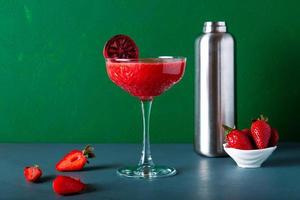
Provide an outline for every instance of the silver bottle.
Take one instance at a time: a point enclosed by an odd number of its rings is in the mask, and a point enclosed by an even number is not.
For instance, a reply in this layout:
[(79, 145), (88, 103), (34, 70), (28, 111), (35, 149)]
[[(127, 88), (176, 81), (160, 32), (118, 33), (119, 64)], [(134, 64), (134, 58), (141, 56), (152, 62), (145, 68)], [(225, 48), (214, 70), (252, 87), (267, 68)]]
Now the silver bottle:
[(227, 31), (225, 22), (205, 22), (203, 30), (204, 34), (196, 39), (196, 54), (195, 56), (196, 60), (195, 93), (195, 139), (194, 143), (196, 152), (209, 157), (225, 156), (223, 145), (225, 137), (222, 124), (233, 127), (235, 123), (235, 92), (234, 45), (234, 39)]

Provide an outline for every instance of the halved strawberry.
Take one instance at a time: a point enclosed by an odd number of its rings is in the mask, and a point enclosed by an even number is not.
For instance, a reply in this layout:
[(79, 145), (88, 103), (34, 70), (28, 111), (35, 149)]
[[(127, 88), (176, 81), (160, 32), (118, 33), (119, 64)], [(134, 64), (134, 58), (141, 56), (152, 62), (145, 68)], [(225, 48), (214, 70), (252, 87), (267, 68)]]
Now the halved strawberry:
[(34, 165), (34, 166), (25, 167), (24, 170), (24, 175), (27, 181), (34, 182), (38, 180), (42, 175), (42, 171), (39, 167), (38, 165)]
[(138, 48), (134, 41), (128, 36), (120, 34), (114, 36), (109, 40), (106, 43), (103, 50), (103, 56), (106, 58), (131, 58), (138, 58), (139, 53)]
[(58, 175), (53, 182), (53, 184), (52, 186), (55, 193), (62, 195), (69, 195), (79, 193), (83, 191), (86, 187), (86, 185), (79, 180), (81, 179), (77, 179), (72, 177), (66, 176), (64, 176)]
[(77, 171), (83, 169), (83, 168), (88, 161), (88, 158), (92, 158), (96, 156), (95, 155), (93, 152), (93, 147), (92, 147), (89, 145), (82, 150), (83, 151), (77, 150), (73, 150), (63, 157), (56, 165), (56, 169), (59, 171)]

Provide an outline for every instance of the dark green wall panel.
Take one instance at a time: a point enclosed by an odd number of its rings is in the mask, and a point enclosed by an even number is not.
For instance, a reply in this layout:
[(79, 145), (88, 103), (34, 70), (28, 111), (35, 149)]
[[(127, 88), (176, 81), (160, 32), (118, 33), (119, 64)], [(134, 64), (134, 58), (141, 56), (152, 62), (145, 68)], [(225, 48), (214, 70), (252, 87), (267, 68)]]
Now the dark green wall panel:
[(188, 57), (186, 73), (182, 82), (154, 101), (151, 125), (152, 142), (193, 142), (193, 108), (194, 40), (201, 32), (203, 22), (207, 20), (225, 20), (237, 41), (237, 93), (238, 123), (240, 127), (248, 126), (251, 119), (262, 113), (268, 115), (272, 124), (280, 130), (282, 140), (300, 140), (299, 133), (295, 127), (299, 122), (299, 88), (300, 22), (299, 1), (283, 0), (248, 1), (230, 0), (226, 1), (218, 0), (213, 1), (207, 0), (166, 1), (158, 0), (145, 1), (135, 0), (77, 0), (71, 1), (1, 0), (0, 7), (0, 142), (141, 142), (141, 118), (139, 102), (111, 83), (106, 74), (104, 62), (101, 52), (105, 41), (115, 34), (122, 33), (132, 36), (139, 46), (141, 56), (179, 55)]

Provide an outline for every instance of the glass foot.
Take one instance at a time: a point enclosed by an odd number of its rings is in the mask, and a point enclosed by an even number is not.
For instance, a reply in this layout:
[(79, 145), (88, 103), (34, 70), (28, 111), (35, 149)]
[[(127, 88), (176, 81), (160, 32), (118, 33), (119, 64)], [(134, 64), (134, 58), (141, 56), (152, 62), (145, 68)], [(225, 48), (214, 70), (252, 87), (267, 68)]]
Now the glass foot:
[(117, 171), (117, 173), (121, 176), (132, 178), (141, 178), (148, 179), (165, 177), (172, 176), (176, 174), (176, 170), (174, 168), (165, 166), (155, 166), (157, 165), (151, 166), (147, 165), (143, 165), (141, 166), (131, 167), (127, 167), (119, 168)]

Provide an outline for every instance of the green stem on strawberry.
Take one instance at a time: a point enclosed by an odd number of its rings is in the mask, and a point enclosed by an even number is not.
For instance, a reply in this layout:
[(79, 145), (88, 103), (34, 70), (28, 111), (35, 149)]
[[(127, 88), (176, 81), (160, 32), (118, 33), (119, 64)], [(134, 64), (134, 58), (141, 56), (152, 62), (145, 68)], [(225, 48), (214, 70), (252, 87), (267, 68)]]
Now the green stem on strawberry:
[(258, 118), (258, 120), (262, 120), (268, 122), (268, 117), (263, 116), (263, 113), (262, 115), (261, 113), (260, 118)]
[(224, 135), (225, 134), (226, 137), (231, 131), (235, 129), (235, 128), (236, 127), (232, 128), (228, 126), (223, 124), (222, 127), (223, 127), (225, 131)]
[(95, 156), (94, 152), (93, 154), (94, 148), (92, 146), (88, 145), (82, 150), (83, 155), (87, 157), (88, 158), (94, 158)]

